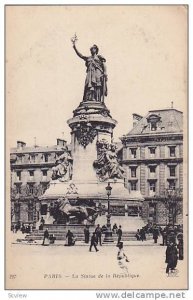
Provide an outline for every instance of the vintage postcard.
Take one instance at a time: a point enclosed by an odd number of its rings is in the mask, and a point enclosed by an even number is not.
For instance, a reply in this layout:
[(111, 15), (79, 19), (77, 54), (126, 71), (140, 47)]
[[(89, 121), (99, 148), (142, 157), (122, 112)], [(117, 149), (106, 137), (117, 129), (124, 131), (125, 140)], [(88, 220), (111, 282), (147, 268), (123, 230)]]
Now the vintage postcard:
[(6, 272), (5, 289), (30, 289), (80, 289), (139, 289), (163, 289), (167, 290), (188, 289), (188, 222), (187, 123), (188, 115), (187, 80), (188, 68), (187, 55), (188, 33), (188, 6), (182, 5), (82, 5), (6, 5), (5, 9), (6, 127)]

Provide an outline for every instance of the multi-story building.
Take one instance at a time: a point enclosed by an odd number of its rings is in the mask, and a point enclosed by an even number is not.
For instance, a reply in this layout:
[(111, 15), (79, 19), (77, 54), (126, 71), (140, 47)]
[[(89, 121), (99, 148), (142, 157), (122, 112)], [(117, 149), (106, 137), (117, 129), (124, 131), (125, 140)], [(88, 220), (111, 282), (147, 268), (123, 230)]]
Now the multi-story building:
[(173, 222), (181, 223), (182, 213), (182, 202), (183, 176), (183, 113), (173, 108), (167, 109), (149, 111), (145, 117), (133, 113), (133, 128), (129, 133), (121, 137), (123, 146), (122, 153), (122, 163), (125, 169), (126, 175), (125, 184), (129, 190), (140, 190), (145, 199), (142, 208), (142, 217), (147, 220), (149, 219), (160, 224), (166, 224), (172, 213)]
[(55, 164), (57, 158), (62, 154), (65, 147), (67, 148), (66, 141), (61, 139), (57, 139), (57, 145), (44, 147), (37, 146), (29, 147), (26, 146), (26, 143), (19, 141), (17, 143), (17, 147), (11, 149), (10, 157), (11, 173), (11, 211), (12, 223), (18, 222), (18, 221), (26, 223), (34, 223), (38, 219), (40, 212), (41, 207), (37, 198), (42, 195), (47, 188), (52, 176), (52, 168)]

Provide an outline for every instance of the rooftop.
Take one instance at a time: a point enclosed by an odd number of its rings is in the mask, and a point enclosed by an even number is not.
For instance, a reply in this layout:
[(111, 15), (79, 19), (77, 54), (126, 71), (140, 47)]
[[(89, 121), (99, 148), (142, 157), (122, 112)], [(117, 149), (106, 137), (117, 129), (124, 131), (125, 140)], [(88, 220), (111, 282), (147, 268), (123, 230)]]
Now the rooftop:
[(137, 123), (126, 135), (126, 136), (137, 135), (155, 134), (166, 133), (179, 133), (183, 132), (183, 113), (180, 111), (173, 108), (168, 109), (154, 110), (149, 111), (147, 115), (137, 122)]

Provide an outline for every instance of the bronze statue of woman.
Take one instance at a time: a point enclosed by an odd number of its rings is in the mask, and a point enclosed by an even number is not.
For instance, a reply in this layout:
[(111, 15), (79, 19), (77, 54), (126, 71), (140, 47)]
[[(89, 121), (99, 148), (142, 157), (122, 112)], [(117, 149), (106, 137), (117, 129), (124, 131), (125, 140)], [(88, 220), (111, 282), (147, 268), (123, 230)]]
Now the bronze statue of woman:
[(97, 46), (95, 45), (94, 45), (90, 48), (91, 56), (84, 56), (77, 50), (76, 45), (77, 38), (76, 35), (71, 39), (73, 46), (73, 47), (76, 53), (81, 59), (85, 60), (85, 64), (87, 68), (86, 72), (87, 72), (85, 83), (83, 99), (84, 103), (86, 101), (91, 101), (104, 102), (104, 97), (107, 96), (107, 87), (106, 82), (107, 80), (106, 67), (105, 65), (106, 59), (100, 55), (98, 55), (99, 50)]

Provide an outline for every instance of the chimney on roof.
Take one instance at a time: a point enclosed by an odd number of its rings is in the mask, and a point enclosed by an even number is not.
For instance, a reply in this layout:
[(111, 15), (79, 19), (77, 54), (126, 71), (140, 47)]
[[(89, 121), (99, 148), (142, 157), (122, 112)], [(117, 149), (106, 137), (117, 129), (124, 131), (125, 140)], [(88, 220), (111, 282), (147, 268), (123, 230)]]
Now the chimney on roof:
[(26, 143), (21, 141), (17, 141), (17, 149), (23, 149), (26, 145)]
[(140, 115), (135, 113), (131, 114), (133, 115), (133, 129), (137, 124), (143, 117)]
[(57, 139), (57, 146), (63, 147), (66, 146), (67, 142), (68, 141), (58, 138)]

